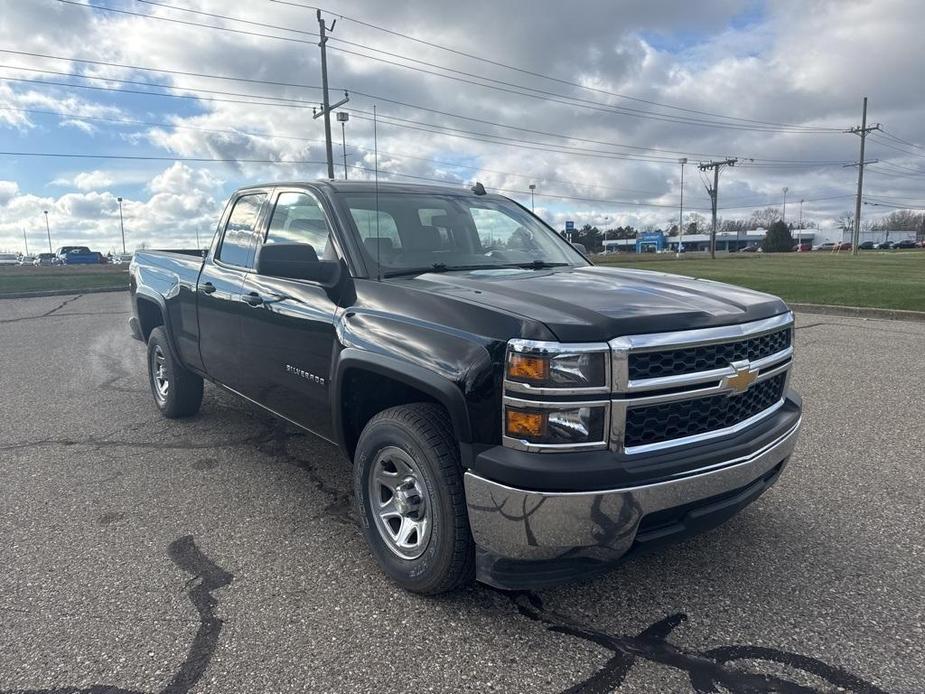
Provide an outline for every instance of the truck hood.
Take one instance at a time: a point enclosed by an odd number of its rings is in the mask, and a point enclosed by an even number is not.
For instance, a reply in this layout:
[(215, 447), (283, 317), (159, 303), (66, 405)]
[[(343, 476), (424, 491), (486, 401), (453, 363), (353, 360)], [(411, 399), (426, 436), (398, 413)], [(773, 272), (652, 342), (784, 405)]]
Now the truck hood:
[(587, 267), (540, 270), (500, 269), (459, 272), (427, 273), (411, 278), (392, 281), (414, 289), (476, 304), (541, 322), (563, 342), (605, 341), (621, 335), (672, 331), (741, 323), (770, 317), (788, 311), (787, 306), (778, 297), (722, 283), (657, 272), (591, 266)]

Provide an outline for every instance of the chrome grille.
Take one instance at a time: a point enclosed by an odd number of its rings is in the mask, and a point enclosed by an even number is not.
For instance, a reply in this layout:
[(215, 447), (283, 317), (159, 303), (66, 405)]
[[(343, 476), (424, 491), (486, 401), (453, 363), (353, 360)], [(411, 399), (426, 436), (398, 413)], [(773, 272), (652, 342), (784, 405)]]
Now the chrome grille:
[(732, 326), (617, 338), (609, 343), (612, 351), (611, 449), (630, 454), (694, 443), (738, 431), (768, 416), (783, 404), (792, 358), (793, 314), (787, 313), (768, 319)]
[(791, 328), (787, 327), (773, 332), (735, 341), (674, 349), (631, 354), (628, 363), (629, 378), (633, 380), (662, 377), (690, 373), (700, 372), (724, 367), (734, 362), (744, 360), (754, 361), (778, 353), (791, 346)]
[(725, 394), (629, 408), (626, 415), (625, 446), (632, 447), (678, 439), (730, 428), (753, 417), (777, 404), (783, 396), (786, 373), (781, 373), (771, 378), (756, 384), (743, 394), (732, 396)]

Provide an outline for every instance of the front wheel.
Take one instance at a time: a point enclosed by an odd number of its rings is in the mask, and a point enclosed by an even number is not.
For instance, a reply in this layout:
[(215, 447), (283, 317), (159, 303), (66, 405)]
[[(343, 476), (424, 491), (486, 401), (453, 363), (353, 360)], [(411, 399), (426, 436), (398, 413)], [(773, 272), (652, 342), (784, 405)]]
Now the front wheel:
[(163, 327), (158, 326), (152, 330), (148, 339), (148, 367), (149, 381), (156, 405), (164, 416), (171, 419), (191, 416), (199, 410), (203, 396), (203, 379), (185, 368), (174, 358), (169, 346), (166, 332)]
[(458, 449), (447, 414), (441, 407), (426, 402), (387, 409), (373, 417), (363, 430), (357, 446), (354, 467), (354, 488), (363, 530), (372, 552), (383, 570), (404, 589), (423, 594), (438, 594), (469, 584), (474, 579), (474, 545), (469, 527)]

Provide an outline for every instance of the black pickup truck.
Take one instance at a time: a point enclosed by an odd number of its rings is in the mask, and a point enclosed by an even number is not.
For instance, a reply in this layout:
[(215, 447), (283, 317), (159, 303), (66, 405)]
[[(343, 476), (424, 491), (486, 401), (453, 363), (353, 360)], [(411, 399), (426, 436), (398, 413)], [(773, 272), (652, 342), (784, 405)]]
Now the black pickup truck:
[(504, 588), (540, 587), (606, 569), (618, 560), (717, 525), (758, 497), (776, 481), (795, 446), (801, 419), (801, 399), (789, 388), (794, 319), (786, 304), (772, 296), (718, 283), (653, 272), (595, 267), (575, 248), (521, 205), (476, 186), (469, 190), (430, 186), (329, 181), (255, 186), (234, 193), (206, 253), (138, 252), (130, 267), (133, 335), (147, 344), (149, 378), (155, 402), (165, 417), (184, 417), (198, 412), (205, 379), (338, 446), (351, 462), (356, 502), (370, 548), (384, 571), (407, 590), (437, 594), (476, 579)]

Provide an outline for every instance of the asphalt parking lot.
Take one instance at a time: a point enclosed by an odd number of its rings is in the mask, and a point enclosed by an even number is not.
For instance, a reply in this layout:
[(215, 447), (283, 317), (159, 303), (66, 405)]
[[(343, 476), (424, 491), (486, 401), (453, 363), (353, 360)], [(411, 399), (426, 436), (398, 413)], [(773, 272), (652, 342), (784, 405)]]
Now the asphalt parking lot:
[(413, 596), (393, 586), (376, 568), (355, 525), (347, 465), (332, 446), (284, 426), (209, 385), (200, 415), (184, 422), (164, 421), (156, 411), (146, 383), (143, 346), (127, 336), (128, 298), (122, 293), (0, 301), (0, 692), (406, 692), (454, 691), (559, 692), (821, 691), (921, 692), (925, 681), (925, 324), (804, 315), (798, 319), (796, 384), (806, 399), (805, 429), (790, 467), (774, 489), (725, 526), (661, 553), (636, 558), (601, 579), (537, 593), (507, 594), (480, 586), (435, 600)]

